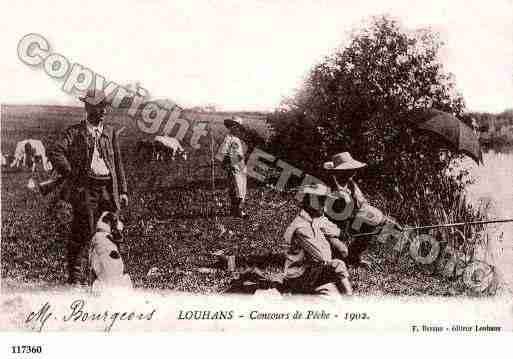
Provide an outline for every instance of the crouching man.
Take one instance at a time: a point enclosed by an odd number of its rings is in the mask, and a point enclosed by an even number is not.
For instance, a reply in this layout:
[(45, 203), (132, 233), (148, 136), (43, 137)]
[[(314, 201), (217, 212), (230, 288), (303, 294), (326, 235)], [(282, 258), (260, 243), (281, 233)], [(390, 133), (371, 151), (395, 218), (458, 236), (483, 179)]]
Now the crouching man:
[(302, 197), (301, 211), (289, 226), (284, 235), (286, 244), (288, 248), (286, 255), (284, 285), (293, 293), (302, 294), (335, 295), (352, 295), (352, 287), (349, 280), (349, 275), (345, 263), (339, 259), (333, 259), (331, 250), (330, 241), (340, 243), (337, 238), (340, 234), (340, 229), (323, 215), (324, 202), (330, 192), (329, 188), (321, 184), (303, 186), (300, 190)]
[(348, 265), (368, 269), (375, 267), (373, 262), (362, 258), (362, 254), (367, 250), (373, 237), (371, 234), (377, 234), (388, 225), (393, 225), (396, 230), (400, 231), (404, 229), (392, 218), (384, 215), (382, 211), (370, 204), (365, 197), (353, 178), (358, 170), (366, 166), (365, 163), (353, 159), (349, 152), (343, 152), (333, 156), (331, 161), (324, 163), (324, 168), (332, 179), (332, 191), (331, 195), (334, 199), (327, 208), (327, 215), (342, 231), (341, 236), (345, 243), (340, 244), (332, 243), (335, 252), (334, 257), (341, 257)]
[[(384, 224), (384, 216), (380, 210), (370, 205), (360, 189), (353, 179), (357, 171), (367, 165), (365, 163), (355, 160), (348, 151), (333, 156), (331, 161), (324, 163), (324, 168), (330, 176), (332, 181), (332, 194), (336, 199), (332, 206), (333, 213), (342, 218), (333, 218), (328, 212), (328, 217), (330, 217), (343, 232), (342, 236), (346, 240), (353, 235), (359, 233), (374, 232), (380, 225)], [(372, 267), (372, 263), (362, 258), (363, 252), (367, 250), (370, 242), (370, 236), (362, 236), (351, 240), (346, 251), (339, 251), (334, 256), (340, 255), (346, 262), (349, 265), (368, 269)]]

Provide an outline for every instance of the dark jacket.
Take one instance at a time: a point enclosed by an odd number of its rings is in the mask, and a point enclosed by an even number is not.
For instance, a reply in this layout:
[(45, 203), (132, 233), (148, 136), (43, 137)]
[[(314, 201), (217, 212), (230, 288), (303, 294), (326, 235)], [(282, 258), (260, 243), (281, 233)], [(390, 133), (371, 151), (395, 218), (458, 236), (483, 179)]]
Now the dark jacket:
[[(73, 196), (83, 188), (87, 179), (94, 149), (94, 140), (88, 131), (85, 121), (70, 127), (62, 133), (60, 137), (50, 148), (48, 152), (48, 156), (52, 164), (59, 174), (66, 179), (66, 183), (69, 187), (69, 191), (62, 191), (70, 193), (70, 197), (69, 202), (74, 203)], [(115, 204), (118, 210), (120, 207), (119, 195), (127, 192), (127, 185), (117, 135), (112, 127), (104, 124), (102, 134), (100, 140), (100, 151), (109, 170), (112, 178), (112, 195)]]

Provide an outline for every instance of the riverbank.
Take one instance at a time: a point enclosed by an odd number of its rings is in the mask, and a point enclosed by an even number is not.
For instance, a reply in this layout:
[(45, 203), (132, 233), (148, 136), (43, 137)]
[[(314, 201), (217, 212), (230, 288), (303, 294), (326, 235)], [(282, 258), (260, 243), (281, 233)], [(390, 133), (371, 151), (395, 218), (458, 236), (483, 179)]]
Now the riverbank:
[[(499, 153), (492, 150), (483, 154), (484, 165), (478, 166), (470, 161), (466, 161), (462, 164), (470, 170), (475, 182), (467, 188), (469, 199), (473, 204), (478, 206), (483, 204), (487, 204), (487, 214), (489, 218), (505, 219), (506, 218), (513, 218), (513, 152)], [(491, 225), (487, 226), (488, 233), (491, 240), (488, 244), (486, 258), (489, 263), (496, 266), (500, 275), (503, 284), (502, 291), (513, 295), (513, 223), (505, 223), (503, 224)]]

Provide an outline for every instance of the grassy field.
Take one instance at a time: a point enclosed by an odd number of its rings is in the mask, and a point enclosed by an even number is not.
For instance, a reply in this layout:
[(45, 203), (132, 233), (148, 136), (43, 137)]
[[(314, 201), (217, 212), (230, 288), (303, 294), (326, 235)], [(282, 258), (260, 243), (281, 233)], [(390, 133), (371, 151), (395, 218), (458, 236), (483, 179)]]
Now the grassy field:
[[(127, 126), (121, 137), (125, 166), (129, 183), (130, 206), (121, 214), (126, 225), (125, 240), (129, 254), (127, 261), (128, 270), (137, 287), (160, 288), (199, 293), (218, 293), (228, 288), (231, 277), (210, 253), (227, 248), (236, 256), (238, 269), (255, 265), (272, 274), (280, 271), (283, 263), (282, 240), (283, 232), (298, 211), (293, 195), (276, 192), (267, 187), (250, 182), (246, 207), (250, 217), (242, 220), (226, 216), (227, 196), (225, 175), (218, 164), (215, 169), (215, 189), (211, 190), (210, 141), (208, 137), (204, 138), (198, 151), (186, 146), (191, 154), (189, 161), (182, 163), (143, 163), (133, 152), (135, 142), (144, 136), (128, 118), (120, 112), (108, 114), (106, 122), (118, 127)], [(64, 260), (65, 240), (69, 224), (59, 222), (51, 213), (49, 206), (51, 199), (27, 191), (25, 186), (30, 176), (28, 172), (3, 169), (1, 177), (2, 213), (1, 268), (2, 286), (13, 288), (45, 288), (57, 286), (66, 280)], [(369, 254), (377, 265), (371, 270), (349, 269), (358, 295), (461, 295), (465, 291), (460, 283), (431, 275), (434, 268), (417, 266), (407, 255), (397, 261), (392, 257), (390, 247), (373, 243)], [(28, 106), (3, 107), (1, 121), (2, 153), (12, 152), (17, 141), (26, 138), (38, 138), (49, 144), (58, 131), (80, 120), (84, 115), (81, 108)], [(211, 123), (218, 144), (225, 134), (222, 121), (229, 113), (200, 114), (188, 113), (188, 118), (193, 122), (202, 121)], [(262, 114), (245, 114), (250, 126), (263, 137), (268, 133)], [(36, 179), (45, 179), (47, 175), (40, 172), (35, 175)], [(146, 275), (153, 268), (158, 268), (155, 275)]]

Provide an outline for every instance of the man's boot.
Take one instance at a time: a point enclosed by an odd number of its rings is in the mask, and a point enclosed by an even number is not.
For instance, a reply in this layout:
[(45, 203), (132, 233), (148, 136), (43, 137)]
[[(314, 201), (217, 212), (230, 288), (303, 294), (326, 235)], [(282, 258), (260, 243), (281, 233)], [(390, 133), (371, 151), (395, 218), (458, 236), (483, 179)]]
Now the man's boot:
[(67, 261), (68, 277), (67, 284), (75, 286), (81, 284), (81, 267), (80, 250), (75, 243), (68, 245)]
[(236, 198), (234, 202), (234, 205), (232, 209), (232, 215), (236, 217), (242, 218), (246, 218), (247, 216), (242, 209), (242, 199), (240, 198)]

